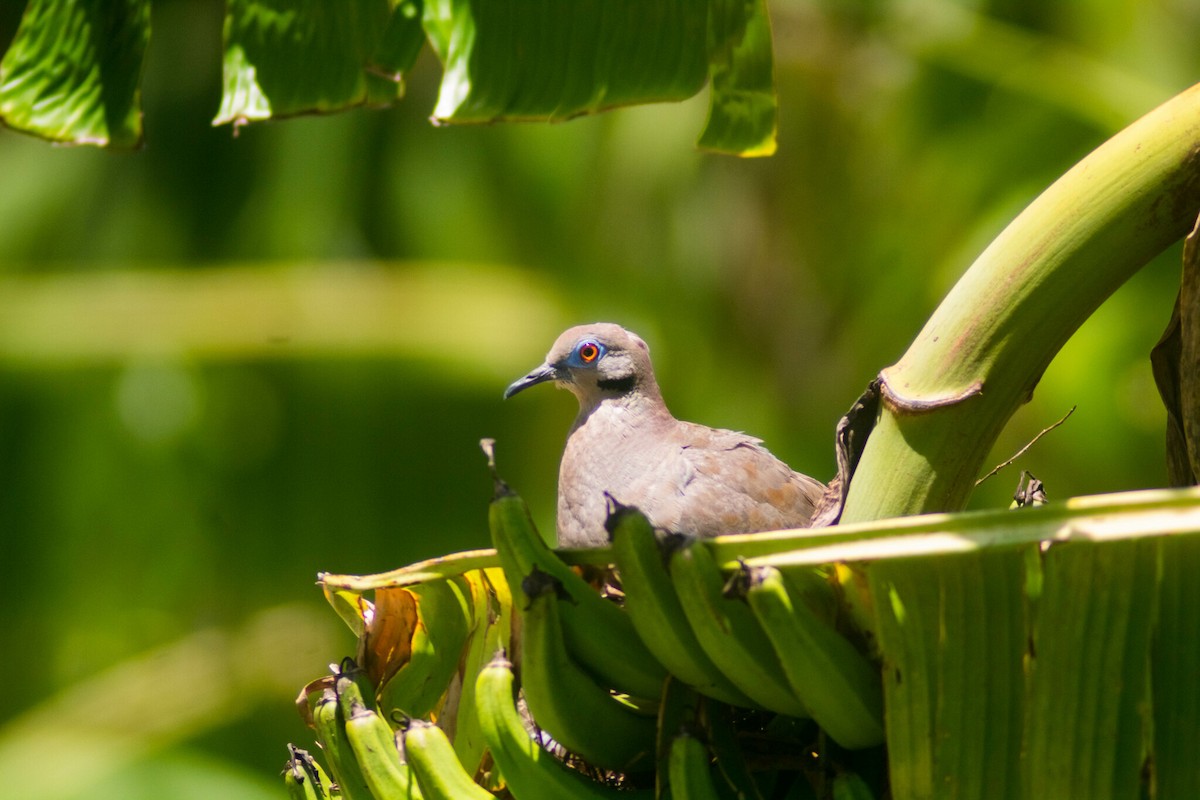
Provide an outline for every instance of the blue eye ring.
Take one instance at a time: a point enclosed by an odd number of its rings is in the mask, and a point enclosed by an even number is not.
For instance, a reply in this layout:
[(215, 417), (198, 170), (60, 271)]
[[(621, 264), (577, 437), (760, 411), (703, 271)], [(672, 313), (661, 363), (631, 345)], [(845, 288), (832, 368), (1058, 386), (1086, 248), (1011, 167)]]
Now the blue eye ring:
[(572, 350), (568, 363), (573, 367), (586, 367), (593, 366), (607, 352), (605, 346), (592, 339), (586, 339), (579, 342)]

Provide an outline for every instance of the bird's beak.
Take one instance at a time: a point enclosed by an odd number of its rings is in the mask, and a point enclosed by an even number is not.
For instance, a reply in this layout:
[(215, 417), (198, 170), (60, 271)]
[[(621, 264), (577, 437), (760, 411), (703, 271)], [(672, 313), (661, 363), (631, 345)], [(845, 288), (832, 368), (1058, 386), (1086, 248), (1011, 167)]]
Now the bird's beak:
[(508, 399), (519, 392), (531, 386), (544, 382), (561, 379), (560, 373), (555, 367), (549, 364), (543, 364), (528, 374), (509, 385), (504, 393), (504, 399)]

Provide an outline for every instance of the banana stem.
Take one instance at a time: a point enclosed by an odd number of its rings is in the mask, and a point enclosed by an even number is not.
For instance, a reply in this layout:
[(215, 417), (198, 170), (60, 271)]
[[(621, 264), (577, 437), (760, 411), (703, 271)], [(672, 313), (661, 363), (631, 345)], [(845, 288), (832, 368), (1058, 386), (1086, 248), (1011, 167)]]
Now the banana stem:
[[(501, 564), (495, 548), (488, 548), (454, 553), (411, 564), (386, 572), (367, 575), (340, 574), (325, 572), (318, 573), (318, 583), (328, 589), (363, 592), (381, 589), (408, 587), (455, 577), (479, 569), (499, 568)], [(556, 551), (564, 562), (572, 566), (592, 565), (597, 566), (607, 566), (612, 563), (611, 547), (565, 550)]]
[(849, 523), (964, 507), (990, 446), (1016, 409), (1027, 400), (1054, 355), (1085, 319), (1138, 268), (1189, 231), (1200, 207), (1200, 88), (1199, 84), (1173, 98), (1109, 140), (1054, 183), (1000, 234), (952, 289), (900, 361), (882, 372), (885, 400), (849, 489), (842, 521)]
[(369, 575), (351, 575), (322, 572), (318, 574), (318, 583), (330, 589), (362, 592), (379, 589), (407, 587), (433, 581), (456, 577), (472, 570), (499, 567), (500, 563), (495, 549), (489, 548), (449, 554), (404, 566), (387, 572)]

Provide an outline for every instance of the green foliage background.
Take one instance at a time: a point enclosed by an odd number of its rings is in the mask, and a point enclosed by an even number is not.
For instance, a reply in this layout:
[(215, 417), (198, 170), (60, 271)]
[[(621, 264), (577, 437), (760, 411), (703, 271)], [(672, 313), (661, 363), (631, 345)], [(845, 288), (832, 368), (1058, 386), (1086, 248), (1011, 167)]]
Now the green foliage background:
[[(649, 340), (668, 401), (679, 416), (754, 432), (795, 467), (824, 478), (833, 473), (832, 426), (874, 373), (897, 358), (971, 258), (1038, 192), (1111, 133), (1197, 80), (1200, 7), (1184, 0), (780, 1), (771, 4), (781, 106), (779, 154), (745, 162), (694, 151), (706, 100), (629, 110), (559, 125), (435, 128), (428, 124), (440, 71), (426, 52), (399, 107), (242, 128), (238, 136), (209, 124), (220, 102), (221, 3), (190, 0), (154, 2), (144, 88), (148, 147), (135, 155), (57, 148), (8, 132), (0, 133), (0, 488), (8, 571), (1, 607), (0, 773), (36, 797), (169, 796), (277, 797), (284, 741), (311, 742), (289, 704), (299, 685), (353, 645), (312, 585), (316, 571), (375, 572), (443, 552), (486, 545), (485, 504), (490, 489), (476, 441), (494, 435), (503, 472), (551, 529), (557, 455), (573, 410), (570, 398), (545, 389), (502, 405), (502, 387), (539, 361), (561, 327), (598, 318), (623, 322)], [(1078, 412), (1018, 463), (1044, 479), (1051, 497), (1163, 485), (1162, 417), (1146, 356), (1169, 317), (1178, 279), (1178, 250), (1152, 264), (1097, 314), (1059, 357), (988, 460), (1002, 460), (1076, 404)], [(1017, 477), (1009, 470), (979, 491), (974, 507), (1004, 505)], [(13, 35), (20, 7), (0, 7), (0, 44)]]

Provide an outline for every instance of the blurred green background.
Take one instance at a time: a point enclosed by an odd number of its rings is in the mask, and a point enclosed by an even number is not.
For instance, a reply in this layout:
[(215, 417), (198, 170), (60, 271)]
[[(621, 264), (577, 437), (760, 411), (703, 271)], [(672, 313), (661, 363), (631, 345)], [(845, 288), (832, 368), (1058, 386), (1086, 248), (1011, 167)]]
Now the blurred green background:
[[(435, 128), (427, 123), (441, 71), (426, 53), (400, 107), (231, 129), (210, 126), (220, 95), (221, 2), (156, 0), (144, 87), (147, 148), (133, 155), (61, 148), (0, 131), (0, 498), (6, 546), (0, 675), (0, 774), (13, 797), (280, 797), (284, 743), (313, 744), (290, 704), (297, 690), (354, 645), (313, 584), (317, 571), (375, 572), (453, 550), (486, 546), (487, 479), (477, 440), (494, 435), (502, 471), (551, 528), (558, 452), (574, 409), (571, 397), (545, 388), (502, 404), (503, 386), (538, 363), (563, 326), (601, 319), (623, 322), (649, 341), (667, 400), (678, 416), (755, 433), (796, 468), (827, 479), (833, 472), (832, 427), (876, 372), (899, 357), (950, 285), (995, 234), (1045, 186), (1112, 133), (1200, 77), (1200, 4), (1194, 0), (912, 0), (779, 0), (772, 5), (781, 111), (779, 154), (742, 162), (694, 151), (706, 98), (550, 126)], [(999, 462), (1077, 404), (1076, 415), (978, 493), (973, 507), (1005, 505), (1023, 466), (1045, 481), (1050, 498), (1163, 485), (1162, 416), (1146, 357), (1168, 318), (1179, 280), (1177, 247), (1123, 288), (1066, 348), (988, 459)], [(0, 45), (12, 36), (22, 3), (0, 6)]]

